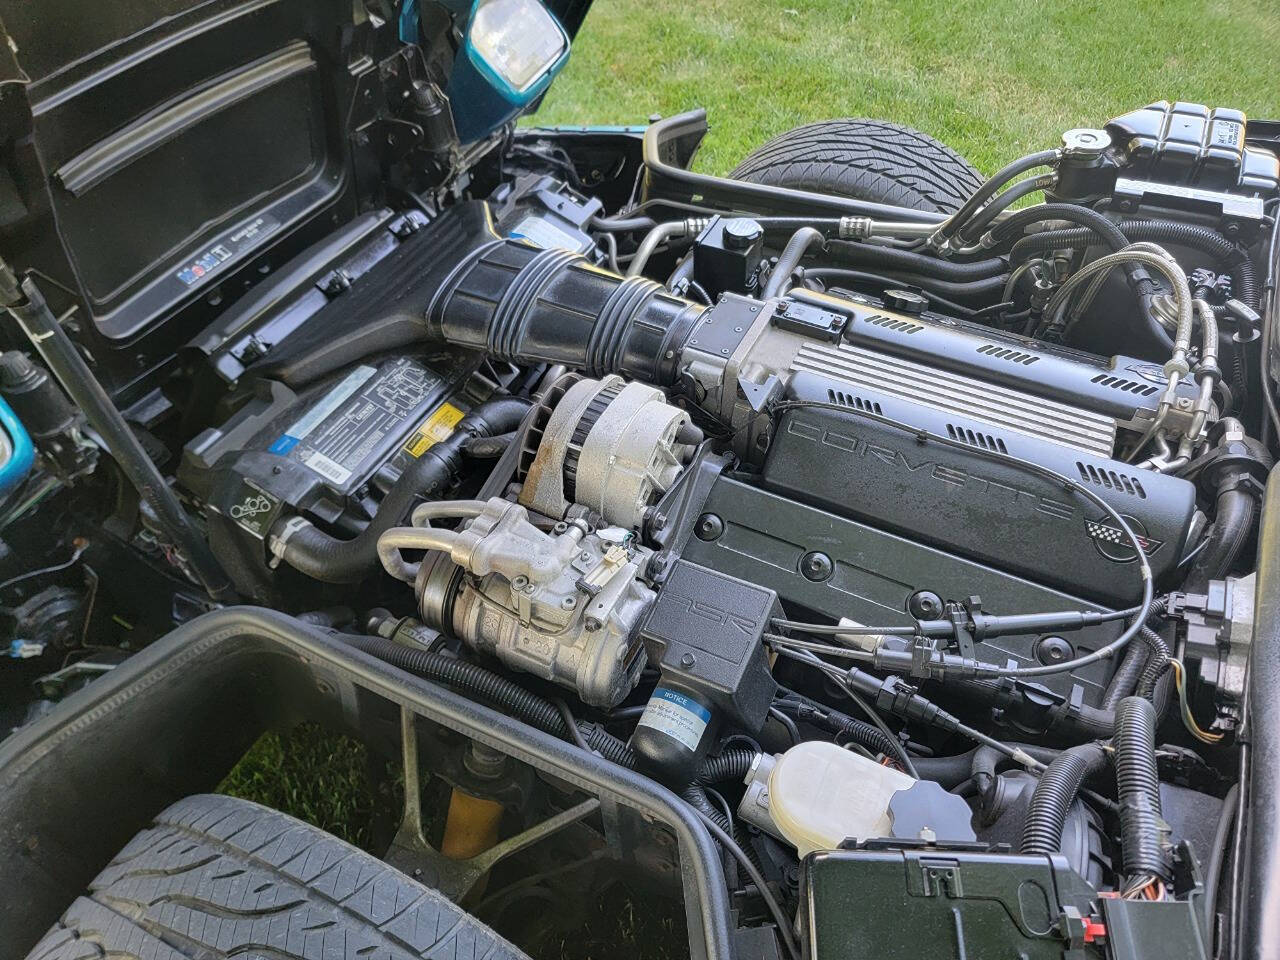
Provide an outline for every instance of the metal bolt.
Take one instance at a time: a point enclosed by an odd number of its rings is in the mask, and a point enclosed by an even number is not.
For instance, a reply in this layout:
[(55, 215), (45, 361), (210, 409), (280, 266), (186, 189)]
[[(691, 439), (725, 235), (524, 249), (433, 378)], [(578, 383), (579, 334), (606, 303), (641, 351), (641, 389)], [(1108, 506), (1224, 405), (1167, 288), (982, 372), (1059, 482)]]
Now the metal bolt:
[(1064, 662), (1073, 655), (1073, 650), (1070, 644), (1063, 637), (1050, 635), (1041, 638), (1035, 648), (1037, 659), (1046, 664)]
[(935, 619), (941, 616), (943, 612), (943, 602), (940, 596), (932, 591), (924, 590), (918, 590), (909, 597), (907, 607), (908, 612), (917, 619)]
[(810, 581), (819, 582), (826, 581), (833, 573), (833, 562), (829, 556), (819, 551), (811, 551), (802, 557), (800, 567), (803, 576)]
[(585, 621), (585, 626), (588, 631), (596, 631), (602, 628), (603, 624), (597, 617), (587, 617)]
[(681, 666), (688, 668), (694, 666), (696, 662), (695, 656), (691, 653), (686, 653), (681, 657), (680, 662)]
[(705, 513), (698, 518), (695, 527), (695, 535), (701, 540), (710, 542), (716, 540), (723, 534), (724, 526), (722, 519), (714, 513)]

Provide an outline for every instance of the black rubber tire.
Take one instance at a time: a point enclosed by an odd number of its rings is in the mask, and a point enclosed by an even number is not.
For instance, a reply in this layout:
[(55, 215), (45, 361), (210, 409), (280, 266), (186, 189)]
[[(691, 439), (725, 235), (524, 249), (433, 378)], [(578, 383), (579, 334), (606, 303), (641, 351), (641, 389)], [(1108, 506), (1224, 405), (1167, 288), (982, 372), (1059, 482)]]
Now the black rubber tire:
[(985, 179), (968, 161), (943, 143), (917, 130), (885, 121), (866, 119), (842, 119), (810, 123), (775, 137), (749, 154), (729, 176), (736, 179), (942, 213), (954, 213)]
[(28, 960), (181, 960), (237, 957), (243, 960), (395, 960), (432, 957), (453, 960), (528, 960), (523, 953), (441, 895), (373, 857), (308, 824), (249, 801), (217, 795), (197, 795), (170, 806), (128, 844), (28, 955)]

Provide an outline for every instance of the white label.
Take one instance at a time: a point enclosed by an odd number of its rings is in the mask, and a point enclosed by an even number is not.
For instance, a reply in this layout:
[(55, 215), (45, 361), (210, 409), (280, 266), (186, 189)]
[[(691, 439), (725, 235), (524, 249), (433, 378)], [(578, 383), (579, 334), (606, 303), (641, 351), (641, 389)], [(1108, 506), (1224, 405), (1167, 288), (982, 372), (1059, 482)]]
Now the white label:
[(318, 452), (311, 452), (305, 460), (306, 465), (324, 477), (339, 485), (343, 484), (351, 477), (351, 471)]
[(303, 439), (376, 372), (375, 368), (367, 366), (358, 366), (327, 394), (325, 398), (285, 431), (286, 435), (299, 440)]
[(512, 229), (510, 236), (517, 238), (522, 237), (543, 248), (561, 248), (580, 253), (585, 246), (581, 238), (573, 236), (549, 221), (531, 215), (525, 218)]
[(679, 742), (691, 751), (696, 750), (711, 717), (710, 712), (690, 698), (669, 689), (657, 687), (651, 697), (638, 723), (663, 733)]

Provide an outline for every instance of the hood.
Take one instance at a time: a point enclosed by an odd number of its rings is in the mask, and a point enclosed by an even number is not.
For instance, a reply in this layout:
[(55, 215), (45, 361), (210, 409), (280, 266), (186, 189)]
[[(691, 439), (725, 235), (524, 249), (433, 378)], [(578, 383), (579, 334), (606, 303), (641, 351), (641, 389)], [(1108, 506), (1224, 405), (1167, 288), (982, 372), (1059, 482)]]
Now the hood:
[[(81, 0), (0, 0), (0, 25), (8, 42), (0, 45), (0, 109), (6, 134), (0, 178), (0, 252), (16, 269), (37, 269), (79, 314), (82, 341), (100, 362), (99, 375), (115, 390), (140, 377), (149, 360), (188, 339), (262, 277), (378, 200), (386, 160), (371, 150), (369, 132), (380, 133), (377, 105), (408, 78), (400, 75), (399, 11), (388, 0), (354, 3), (349, 0), (146, 0), (90, 5)], [(453, 19), (435, 16), (424, 33), (422, 61), (447, 86)], [(590, 3), (553, 0), (547, 5), (571, 33), (578, 29)]]

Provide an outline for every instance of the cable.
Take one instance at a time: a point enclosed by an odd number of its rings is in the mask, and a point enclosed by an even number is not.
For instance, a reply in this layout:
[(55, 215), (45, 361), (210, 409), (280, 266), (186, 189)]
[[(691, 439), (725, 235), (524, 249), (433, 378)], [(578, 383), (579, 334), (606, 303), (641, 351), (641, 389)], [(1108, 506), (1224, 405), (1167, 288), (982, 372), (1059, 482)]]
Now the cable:
[(714, 799), (721, 808), (730, 827), (729, 833), (733, 834), (734, 818), (732, 808), (727, 799), (718, 791), (710, 787), (702, 786), (703, 792), (710, 798)]
[(1082, 657), (1060, 663), (1033, 667), (997, 668), (990, 665), (980, 665), (977, 676), (1000, 677), (1021, 677), (1044, 676), (1073, 671), (1083, 666), (1109, 658), (1128, 644), (1146, 622), (1154, 599), (1152, 570), (1138, 539), (1128, 521), (1104, 499), (1065, 475), (1051, 469), (1008, 453), (960, 442), (873, 412), (821, 401), (785, 400), (774, 404), (771, 409), (774, 414), (790, 409), (819, 408), (875, 421), (911, 434), (921, 444), (935, 442), (949, 448), (960, 449), (971, 455), (1008, 464), (1061, 485), (1065, 491), (1081, 496), (1103, 510), (1116, 525), (1135, 552), (1140, 574), (1142, 597), (1133, 620), (1114, 641)]
[(1236, 807), (1240, 787), (1238, 783), (1232, 785), (1223, 800), (1222, 809), (1211, 846), (1204, 874), (1204, 900), (1206, 928), (1212, 935), (1221, 875), (1227, 848), (1235, 821)]
[(806, 651), (794, 651), (779, 647), (777, 652), (787, 657), (820, 669), (841, 688), (868, 718), (888, 739), (893, 746), (895, 755), (905, 771), (914, 778), (920, 779), (914, 763), (898, 738), (873, 708), (855, 691), (850, 689), (842, 672), (836, 670)]
[(1187, 694), (1185, 680), (1185, 668), (1180, 660), (1175, 658), (1169, 658), (1168, 663), (1175, 671), (1175, 687), (1178, 694), (1181, 718), (1184, 725), (1194, 738), (1203, 743), (1210, 744), (1216, 744), (1224, 739), (1224, 734), (1205, 731), (1199, 726), (1192, 713)]
[(59, 572), (75, 565), (88, 546), (87, 542), (78, 542), (74, 548), (72, 556), (65, 562), (29, 571), (0, 582), (0, 593), (19, 583), (35, 577)]
[(704, 812), (691, 804), (691, 807), (712, 835), (737, 861), (756, 887), (778, 929), (779, 935), (783, 940), (788, 953), (792, 960), (801, 960), (801, 955), (793, 935), (788, 918), (766, 883), (761, 872), (751, 861), (744, 850), (717, 824)]
[(575, 744), (580, 748), (588, 753), (593, 752), (583, 736), (577, 722), (564, 698), (554, 698), (553, 702), (560, 714)]
[(793, 746), (800, 744), (802, 740), (798, 727), (794, 720), (781, 711), (777, 706), (770, 706), (769, 711), (769, 715), (779, 722), (787, 731)]

